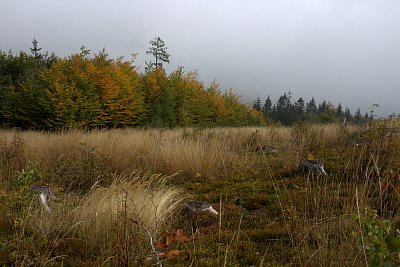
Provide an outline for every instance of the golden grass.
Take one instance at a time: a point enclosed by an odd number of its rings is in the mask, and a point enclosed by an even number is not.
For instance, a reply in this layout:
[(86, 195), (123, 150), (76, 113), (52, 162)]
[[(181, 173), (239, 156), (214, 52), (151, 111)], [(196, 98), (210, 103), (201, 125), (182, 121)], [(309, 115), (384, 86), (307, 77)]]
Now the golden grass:
[[(177, 220), (187, 195), (183, 190), (173, 186), (167, 186), (167, 182), (172, 179), (176, 174), (168, 176), (158, 174), (142, 173), (137, 171), (127, 175), (116, 175), (112, 183), (106, 187), (95, 185), (89, 193), (82, 197), (75, 194), (57, 192), (58, 200), (50, 203), (52, 209), (51, 213), (46, 212), (36, 199), (36, 196), (32, 198), (26, 212), (19, 217), (18, 232), (18, 238), (23, 239), (31, 234), (35, 237), (38, 247), (42, 241), (47, 249), (36, 260), (36, 264), (41, 265), (51, 261), (53, 253), (65, 253), (71, 249), (83, 255), (101, 254), (100, 260), (97, 264), (105, 259), (109, 258), (111, 263), (118, 264), (118, 258), (128, 256), (133, 259), (143, 259), (151, 255), (151, 248), (148, 233), (156, 240), (159, 233)], [(114, 259), (116, 252), (120, 255)], [(140, 226), (136, 222), (140, 222)]]
[[(248, 140), (252, 133), (256, 132), (260, 143), (276, 143), (283, 148), (289, 137), (286, 128), (277, 128), (273, 130), (266, 128), (223, 128), (201, 130), (194, 129), (160, 130), (121, 129), (113, 130), (96, 130), (89, 132), (73, 130), (57, 133), (35, 132), (30, 131), (24, 132), (6, 131), (2, 132), (2, 139), (5, 146), (12, 146), (13, 140), (17, 139), (21, 148), (15, 160), (20, 161), (8, 175), (10, 176), (23, 167), (24, 159), (39, 162), (48, 175), (48, 182), (70, 181), (64, 186), (71, 187), (84, 185), (78, 179), (84, 179), (86, 190), (94, 183), (101, 179), (110, 181), (111, 177), (106, 173), (129, 173), (139, 168), (144, 171), (159, 172), (170, 174), (181, 171), (185, 174), (193, 177), (216, 178), (226, 176), (238, 161), (236, 151), (246, 151)], [(1, 180), (10, 179), (10, 177), (5, 177)]]
[(165, 176), (153, 174), (135, 172), (128, 176), (116, 177), (109, 187), (101, 187), (95, 188), (82, 199), (82, 205), (73, 211), (73, 220), (76, 222), (81, 222), (85, 233), (95, 232), (96, 235), (103, 234), (114, 225), (131, 219), (139, 221), (152, 233), (156, 235), (177, 216), (184, 203), (185, 196), (180, 188), (165, 185), (167, 181), (174, 176)]
[[(368, 127), (298, 124), (291, 127), (266, 127), (158, 130), (128, 129), (83, 131), (73, 130), (55, 133), (2, 131), (0, 139), (2, 199), (7, 199), (14, 176), (30, 162), (36, 162), (35, 173), (44, 173), (39, 182), (53, 186), (60, 199), (52, 204), (53, 214), (46, 214), (35, 201), (23, 215), (18, 229), (19, 237), (12, 239), (21, 242), (32, 235), (42, 240), (55, 240), (55, 244), (45, 246), (47, 255), (64, 255), (70, 246), (81, 253), (77, 257), (98, 265), (107, 262), (123, 265), (131, 258), (139, 261), (140, 257), (151, 254), (149, 241), (144, 230), (129, 219), (140, 221), (155, 239), (165, 229), (176, 229), (180, 225), (201, 228), (191, 246), (185, 245), (184, 250), (190, 249), (191, 259), (200, 266), (214, 266), (224, 264), (231, 266), (261, 265), (342, 266), (363, 264), (364, 260), (352, 232), (360, 233), (353, 216), (366, 207), (378, 209), (380, 217), (390, 219), (396, 226), (400, 220), (398, 205), (400, 201), (400, 140), (397, 127), (378, 122)], [(220, 220), (208, 216), (189, 217), (175, 216), (189, 193), (196, 199), (210, 201), (221, 213)], [(299, 161), (305, 157), (324, 160), (328, 176), (318, 177), (295, 172)], [(257, 153), (256, 148), (261, 145), (273, 145), (280, 152), (272, 155)], [(170, 265), (188, 266), (187, 260)], [(82, 251), (98, 255), (96, 261)], [(52, 258), (47, 256), (38, 262), (42, 264)], [(77, 265), (76, 258), (68, 263)], [(222, 205), (215, 204), (221, 199)]]

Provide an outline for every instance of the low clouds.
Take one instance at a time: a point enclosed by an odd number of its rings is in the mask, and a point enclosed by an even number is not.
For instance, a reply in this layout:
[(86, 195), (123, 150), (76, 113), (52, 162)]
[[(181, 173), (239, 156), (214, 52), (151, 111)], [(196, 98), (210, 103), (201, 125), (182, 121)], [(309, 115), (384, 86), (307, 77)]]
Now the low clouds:
[(400, 2), (394, 1), (248, 1), (232, 0), (172, 1), (88, 1), (46, 0), (36, 1), (2, 0), (0, 4), (0, 50), (28, 51), (33, 37), (37, 38), (44, 50), (53, 51), (61, 57), (79, 51), (81, 44), (96, 52), (105, 47), (112, 57), (124, 56), (129, 58), (132, 52), (138, 53), (136, 64), (144, 68), (144, 61), (151, 58), (145, 54), (151, 39), (159, 35), (165, 42), (171, 55), (171, 64), (167, 67), (169, 71), (181, 65), (187, 70), (198, 69), (201, 78), (207, 84), (216, 79), (224, 89), (232, 88), (249, 102), (257, 97), (264, 98), (269, 94), (274, 99), (291, 89), (294, 97), (309, 99), (313, 96), (318, 100), (326, 99), (350, 107), (353, 113), (359, 106), (364, 113), (372, 103), (381, 105), (376, 112), (383, 116), (393, 112), (400, 113), (397, 101), (400, 97), (400, 79), (398, 73), (400, 63), (400, 15)]

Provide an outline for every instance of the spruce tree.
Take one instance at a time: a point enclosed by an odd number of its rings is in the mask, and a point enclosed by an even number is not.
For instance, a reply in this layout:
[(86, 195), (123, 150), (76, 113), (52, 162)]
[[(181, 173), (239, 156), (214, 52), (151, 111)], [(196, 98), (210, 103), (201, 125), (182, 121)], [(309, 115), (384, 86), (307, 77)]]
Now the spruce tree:
[(258, 111), (261, 111), (261, 101), (259, 97), (257, 97), (253, 104), (253, 108)]
[(264, 115), (264, 117), (269, 118), (271, 119), (272, 115), (272, 102), (269, 95), (268, 95), (267, 99), (266, 99), (262, 108), (262, 111)]
[(40, 57), (40, 53), (38, 52), (43, 48), (39, 48), (38, 45), (38, 41), (35, 39), (33, 39), (32, 43), (33, 47), (30, 47), (31, 52), (34, 56), (36, 58)]
[(316, 112), (317, 110), (316, 102), (315, 101), (314, 97), (311, 97), (313, 98), (309, 101), (310, 102), (306, 104), (306, 112), (308, 113), (312, 112)]

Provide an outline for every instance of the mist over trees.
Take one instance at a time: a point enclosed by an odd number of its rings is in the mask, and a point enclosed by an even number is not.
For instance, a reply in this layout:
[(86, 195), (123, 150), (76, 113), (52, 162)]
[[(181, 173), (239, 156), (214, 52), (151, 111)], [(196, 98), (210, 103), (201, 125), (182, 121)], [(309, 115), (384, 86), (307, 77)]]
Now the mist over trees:
[(262, 113), (241, 102), (240, 97), (230, 90), (222, 92), (216, 81), (207, 86), (200, 80), (194, 71), (185, 72), (182, 66), (168, 75), (162, 67), (162, 63), (168, 63), (170, 55), (166, 51), (165, 43), (159, 38), (154, 38), (148, 53), (155, 57), (155, 63), (150, 62), (149, 66), (144, 73), (140, 73), (131, 60), (121, 58), (111, 59), (105, 49), (94, 54), (88, 49), (82, 46), (79, 52), (63, 58), (57, 57), (53, 54), (43, 53), (36, 40), (33, 41), (30, 53), (22, 52), (16, 53), (0, 51), (0, 122), (3, 127), (17, 127), (23, 129), (41, 129), (48, 130), (75, 127), (89, 129), (93, 128), (136, 127), (157, 127), (202, 126), (200, 127), (262, 125), (266, 122)]

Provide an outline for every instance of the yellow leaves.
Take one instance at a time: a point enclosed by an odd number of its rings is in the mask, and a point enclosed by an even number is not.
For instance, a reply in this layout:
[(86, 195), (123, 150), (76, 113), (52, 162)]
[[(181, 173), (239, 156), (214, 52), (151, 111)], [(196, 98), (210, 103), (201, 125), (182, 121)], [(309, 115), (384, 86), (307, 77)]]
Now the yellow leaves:
[(265, 125), (266, 123), (265, 118), (262, 112), (260, 111), (258, 111), (252, 108), (248, 107), (247, 110), (247, 111), (250, 115), (255, 121), (257, 124), (261, 125)]
[(141, 93), (141, 82), (138, 75), (134, 69), (129, 67), (124, 63), (118, 61), (116, 64), (111, 66), (108, 71), (109, 75), (104, 77), (102, 92), (102, 98), (104, 102), (104, 112), (105, 116), (104, 118), (106, 122), (111, 121), (117, 122), (121, 125), (132, 125), (137, 116), (144, 112), (144, 99)]
[(107, 53), (103, 50), (92, 58), (88, 57), (87, 54), (76, 54), (64, 59), (59, 59), (48, 69), (41, 74), (46, 86), (46, 91), (54, 117), (55, 126), (60, 127), (70, 126), (89, 127), (117, 127), (142, 125), (152, 122), (169, 127), (198, 125), (202, 126), (233, 125), (248, 125), (248, 122), (262, 124), (263, 116), (260, 112), (253, 111), (240, 102), (240, 97), (230, 91), (222, 94), (219, 85), (214, 81), (206, 90), (204, 83), (200, 81), (196, 72), (184, 73), (181, 67), (168, 76), (162, 68), (157, 68), (141, 77), (130, 62), (124, 61), (120, 58), (115, 60), (109, 59)]
[(50, 68), (42, 73), (42, 78), (46, 81), (47, 85), (48, 96), (54, 108), (56, 124), (60, 126), (80, 126), (84, 127), (89, 126), (123, 126), (138, 124), (137, 120), (144, 112), (144, 99), (141, 91), (142, 87), (140, 77), (134, 68), (128, 63), (121, 60), (109, 60), (106, 53), (103, 51), (93, 59), (87, 58), (80, 54), (57, 60)]
[(167, 82), (167, 78), (165, 73), (163, 69), (162, 68), (158, 68), (154, 70), (155, 71), (149, 73), (145, 78), (146, 89), (149, 101), (152, 103), (158, 99), (160, 97), (162, 88), (166, 86)]

